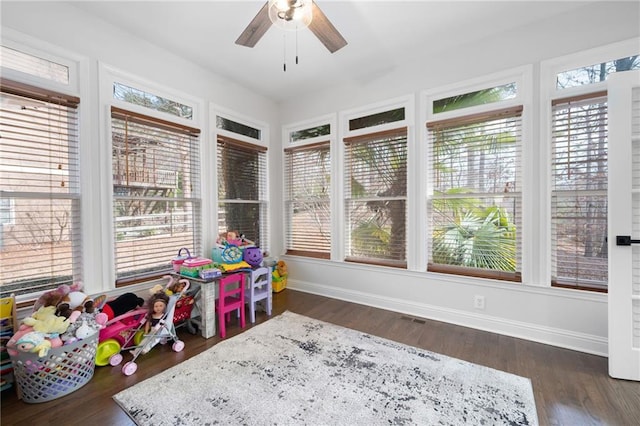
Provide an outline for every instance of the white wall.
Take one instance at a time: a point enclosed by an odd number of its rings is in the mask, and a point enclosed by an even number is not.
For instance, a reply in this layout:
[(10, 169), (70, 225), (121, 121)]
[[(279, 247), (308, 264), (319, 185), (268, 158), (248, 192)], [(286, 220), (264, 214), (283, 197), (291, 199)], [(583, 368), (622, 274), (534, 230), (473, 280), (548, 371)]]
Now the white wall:
[[(89, 123), (98, 123), (97, 85), (98, 61), (203, 99), (207, 108), (209, 101), (271, 124), (270, 141), (280, 141), (280, 124), (302, 121), (395, 97), (419, 93), (423, 90), (526, 64), (534, 64), (534, 79), (538, 77), (539, 61), (639, 35), (639, 2), (612, 3), (604, 2), (586, 6), (576, 15), (561, 17), (470, 44), (454, 51), (443, 52), (437, 57), (421, 57), (420, 51), (403, 66), (392, 69), (388, 74), (364, 82), (336, 82), (336, 89), (311, 95), (302, 101), (292, 101), (277, 105), (241, 87), (136, 37), (121, 32), (109, 25), (63, 3), (2, 2), (2, 27), (12, 29), (84, 56), (88, 59), (87, 78), (89, 82), (81, 101), (91, 103)], [(290, 257), (285, 257), (290, 269), (289, 287), (411, 314), (488, 330), (598, 354), (607, 354), (607, 295), (551, 288), (535, 283), (523, 285), (394, 269)], [(282, 214), (282, 160), (276, 144), (270, 152), (272, 224), (272, 246), (276, 255), (283, 249)], [(485, 310), (474, 310), (473, 295), (486, 296)], [(90, 132), (91, 143), (98, 144), (101, 139), (96, 125)], [(417, 113), (416, 129), (423, 126), (422, 114)], [(88, 250), (93, 257), (100, 258), (100, 249)], [(205, 130), (203, 143), (213, 143)]]
[[(90, 16), (71, 3), (55, 2), (11, 2), (1, 3), (2, 37), (42, 51), (61, 56), (68, 54), (81, 63), (79, 79), (82, 84), (78, 93), (73, 93), (81, 98), (81, 124), (80, 143), (82, 159), (81, 173), (83, 200), (83, 250), (85, 291), (92, 295), (113, 290), (112, 255), (103, 241), (110, 239), (110, 210), (108, 178), (110, 174), (110, 158), (110, 153), (102, 147), (107, 146), (107, 130), (99, 126), (108, 114), (108, 104), (100, 103), (99, 76), (106, 66), (137, 79), (143, 80), (164, 88), (171, 93), (176, 92), (197, 100), (203, 110), (197, 113), (201, 131), (202, 153), (215, 155), (215, 141), (209, 120), (209, 107), (211, 103), (268, 125), (270, 134), (267, 140), (279, 142), (280, 125), (277, 104), (178, 56), (137, 37), (126, 33), (100, 19)], [(204, 231), (207, 235), (217, 233), (217, 225), (214, 221), (215, 207), (208, 203), (216, 189), (211, 166), (215, 161), (202, 157)], [(269, 150), (270, 168), (280, 170), (279, 146)], [(205, 253), (198, 253), (205, 255), (210, 251), (205, 246)]]
[[(549, 278), (537, 273), (530, 274), (538, 281), (521, 284), (457, 277), (431, 273), (322, 261), (285, 256), (290, 272), (288, 287), (428, 318), (445, 321), (601, 355), (607, 355), (607, 295), (549, 287)], [(336, 82), (335, 89), (313, 94), (303, 100), (291, 100), (281, 104), (281, 116), (286, 124), (304, 120), (414, 93), (418, 101), (422, 91), (525, 65), (533, 65), (533, 111), (540, 111), (539, 89), (540, 61), (636, 37), (640, 34), (640, 2), (598, 2), (560, 16), (485, 39), (430, 57), (422, 57), (418, 51), (403, 67), (389, 67), (389, 72), (374, 79), (360, 82)], [(540, 114), (535, 114), (532, 125), (534, 152), (539, 145)], [(548, 260), (539, 258), (548, 248), (534, 251), (526, 262), (535, 265), (544, 265)], [(483, 295), (487, 303), (484, 310), (473, 309), (474, 295)], [(417, 109), (415, 129), (424, 129), (425, 113)], [(425, 199), (422, 194), (413, 194), (418, 200)]]

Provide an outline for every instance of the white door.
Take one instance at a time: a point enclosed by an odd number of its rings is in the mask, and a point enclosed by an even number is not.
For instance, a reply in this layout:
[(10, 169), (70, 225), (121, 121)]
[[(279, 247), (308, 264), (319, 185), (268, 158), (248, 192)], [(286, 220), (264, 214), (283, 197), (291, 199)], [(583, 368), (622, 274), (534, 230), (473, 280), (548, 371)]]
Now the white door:
[(608, 134), (609, 172), (608, 185), (609, 191), (608, 204), (609, 252), (608, 321), (609, 375), (615, 378), (640, 381), (640, 71), (628, 71), (614, 74), (608, 80), (608, 107), (609, 123)]

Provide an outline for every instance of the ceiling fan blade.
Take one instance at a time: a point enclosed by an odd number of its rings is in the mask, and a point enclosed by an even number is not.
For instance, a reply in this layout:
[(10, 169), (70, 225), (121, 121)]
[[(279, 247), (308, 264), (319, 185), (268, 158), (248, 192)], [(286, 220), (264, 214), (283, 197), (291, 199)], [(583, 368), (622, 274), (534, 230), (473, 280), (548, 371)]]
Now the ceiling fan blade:
[(257, 43), (271, 26), (272, 23), (269, 17), (268, 2), (264, 4), (264, 5), (245, 29), (235, 42), (236, 44), (248, 47), (254, 47)]
[(347, 45), (347, 41), (343, 37), (328, 19), (314, 1), (313, 4), (313, 17), (311, 22), (309, 28), (331, 53), (333, 53)]

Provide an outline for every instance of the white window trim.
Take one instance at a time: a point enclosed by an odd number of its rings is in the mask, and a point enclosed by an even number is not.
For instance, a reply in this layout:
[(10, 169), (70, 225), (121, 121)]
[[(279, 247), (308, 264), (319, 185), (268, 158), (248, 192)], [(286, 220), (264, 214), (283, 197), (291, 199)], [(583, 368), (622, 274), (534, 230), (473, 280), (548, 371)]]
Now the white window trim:
[[(98, 237), (92, 242), (97, 253), (101, 253), (99, 258), (101, 265), (95, 265), (93, 271), (98, 277), (90, 290), (85, 288), (85, 291), (95, 293), (109, 291), (115, 288), (116, 277), (114, 251), (115, 243), (114, 239), (112, 154), (111, 105), (145, 115), (191, 127), (202, 129), (199, 142), (201, 155), (206, 142), (206, 133), (204, 129), (204, 104), (203, 100), (158, 84), (126, 72), (103, 62), (98, 62), (98, 69), (99, 115), (98, 119), (100, 131), (100, 149), (98, 155), (100, 159), (101, 170), (100, 175), (95, 182), (101, 182), (100, 187), (99, 210), (94, 212), (92, 219), (93, 228)], [(193, 107), (193, 119), (187, 119), (129, 103), (113, 98), (113, 87), (114, 81), (167, 98)], [(209, 217), (204, 210), (204, 161), (200, 163), (202, 215), (201, 220), (204, 233), (206, 229), (205, 218)], [(95, 145), (91, 148), (95, 150)]]
[[(510, 69), (446, 86), (422, 91), (421, 96), (421, 106), (426, 118), (425, 122), (469, 115), (517, 105), (523, 105), (522, 122), (522, 160), (521, 164), (522, 180), (522, 192), (521, 269), (522, 285), (534, 285), (537, 281), (535, 274), (537, 260), (532, 258), (535, 248), (540, 222), (537, 218), (536, 209), (538, 205), (537, 177), (535, 172), (538, 168), (536, 154), (536, 150), (532, 145), (535, 138), (532, 134), (534, 116), (533, 111), (533, 65), (528, 65)], [(516, 82), (517, 92), (514, 98), (483, 105), (474, 106), (436, 114), (433, 113), (433, 101), (448, 97), (512, 83)], [(418, 198), (425, 212), (420, 217), (426, 217), (428, 197), (433, 193), (433, 189), (426, 182), (431, 169), (427, 162), (428, 149), (425, 145), (420, 157), (422, 162), (424, 175), (422, 179), (426, 188)], [(422, 271), (426, 271), (426, 259), (429, 247), (426, 223), (422, 229), (424, 252), (420, 266)], [(423, 145), (427, 144), (428, 132), (423, 124), (421, 129)], [(475, 282), (491, 280), (476, 280)]]
[[(212, 159), (211, 164), (207, 164), (202, 174), (204, 182), (206, 179), (206, 188), (203, 181), (203, 211), (206, 218), (211, 218), (203, 228), (204, 235), (203, 240), (204, 247), (215, 247), (218, 231), (218, 211), (217, 170), (217, 145), (218, 135), (224, 136), (259, 146), (267, 148), (266, 176), (265, 199), (268, 205), (270, 201), (270, 172), (272, 168), (271, 164), (274, 157), (274, 149), (269, 149), (269, 125), (265, 122), (261, 122), (214, 103), (209, 103), (209, 120), (212, 137), (211, 142), (206, 144), (208, 149), (202, 151), (203, 158)], [(216, 121), (217, 116), (260, 130), (260, 140), (223, 129), (217, 128)], [(267, 208), (267, 218), (263, 219), (268, 225), (268, 231), (263, 235), (264, 241), (270, 244), (271, 222), (271, 209)], [(270, 247), (262, 247), (263, 251)]]
[(80, 74), (87, 77), (84, 68), (88, 67), (88, 59), (84, 57), (59, 47), (11, 29), (3, 27), (1, 32), (2, 38), (2, 44), (8, 47), (67, 67), (69, 71), (69, 85), (18, 71), (2, 67), (2, 77), (17, 81), (58, 92), (80, 97)]
[[(418, 156), (418, 150), (415, 135), (416, 99), (414, 94), (410, 94), (338, 112), (338, 136), (335, 142), (331, 147), (332, 152), (333, 170), (337, 187), (331, 198), (331, 202), (335, 220), (332, 229), (332, 260), (343, 261), (346, 255), (346, 247), (344, 239), (345, 219), (344, 166), (345, 152), (343, 140), (346, 138), (403, 127), (407, 127), (407, 177), (406, 210), (407, 214), (406, 227), (406, 241), (407, 271), (415, 270), (422, 256), (423, 239), (418, 233), (417, 225), (420, 217), (416, 204), (416, 182), (422, 179), (423, 167), (419, 167)], [(405, 108), (405, 120), (349, 131), (349, 120), (395, 109)]]
[[(336, 202), (335, 194), (341, 192), (343, 175), (342, 168), (338, 165), (340, 162), (337, 157), (340, 150), (337, 135), (338, 131), (337, 114), (334, 113), (311, 119), (288, 124), (282, 126), (282, 147), (300, 147), (323, 141), (329, 140), (330, 144), (331, 166), (330, 204), (331, 208), (330, 214), (331, 220), (331, 246), (330, 259), (335, 260), (339, 258), (335, 235), (340, 233), (338, 226), (340, 219), (338, 215), (339, 206)], [(297, 131), (320, 126), (326, 124), (330, 124), (330, 134), (294, 142), (290, 142), (290, 133)], [(281, 194), (285, 194), (286, 179), (285, 160), (285, 156), (284, 149), (282, 149), (280, 161), (283, 165), (281, 173)], [(281, 220), (282, 241), (286, 241), (287, 227), (286, 216), (284, 213)], [(286, 197), (282, 196), (282, 212), (286, 211)]]
[(579, 86), (562, 89), (556, 89), (556, 76), (558, 73), (574, 69), (581, 67), (614, 60), (640, 53), (640, 38), (634, 38), (619, 42), (586, 50), (572, 54), (541, 61), (540, 66), (540, 81), (542, 105), (547, 104), (543, 101), (548, 97), (549, 100), (560, 97), (565, 97), (594, 92), (600, 90), (605, 90), (607, 83), (606, 81), (596, 84)]
[[(555, 99), (591, 93), (607, 89), (608, 80), (599, 83), (562, 89), (556, 89), (556, 77), (558, 73), (582, 67), (613, 60), (640, 53), (640, 38), (635, 38), (547, 60), (540, 62), (540, 106), (539, 110), (540, 158), (540, 179), (545, 185), (540, 188), (541, 197), (539, 201), (539, 249), (537, 253), (539, 257), (539, 286), (551, 287), (552, 266), (551, 237), (551, 165), (552, 138), (551, 134), (552, 120), (552, 112), (551, 103)], [(586, 292), (583, 290), (566, 290), (573, 291)]]
[[(335, 139), (337, 132), (337, 114), (330, 114), (311, 119), (283, 125), (282, 128), (282, 147), (293, 147), (302, 146), (319, 142)], [(290, 134), (294, 132), (317, 127), (328, 124), (330, 125), (330, 134), (292, 142), (290, 140)]]
[[(91, 103), (86, 100), (90, 98), (89, 67), (89, 58), (9, 28), (2, 28), (1, 39), (2, 44), (13, 49), (64, 65), (69, 68), (69, 81), (68, 85), (2, 67), (1, 72), (4, 78), (77, 97), (81, 100), (77, 110), (80, 118), (78, 139), (80, 152), (79, 160), (80, 186), (81, 224), (82, 266), (86, 293), (93, 292), (97, 288), (88, 277), (95, 270), (101, 268), (101, 261), (100, 254), (95, 251), (95, 242), (100, 237), (94, 233), (100, 225), (95, 216), (92, 200), (92, 194), (95, 190), (90, 184), (94, 178), (95, 167), (91, 167), (92, 162), (91, 129)], [(18, 296), (16, 301), (21, 302), (33, 296)]]

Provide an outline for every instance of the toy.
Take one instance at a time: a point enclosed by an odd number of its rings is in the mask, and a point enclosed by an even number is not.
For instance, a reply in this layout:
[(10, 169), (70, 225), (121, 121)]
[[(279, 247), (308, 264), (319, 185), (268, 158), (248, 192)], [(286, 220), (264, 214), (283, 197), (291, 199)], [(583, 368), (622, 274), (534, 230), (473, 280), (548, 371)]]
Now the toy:
[[(153, 295), (159, 292), (164, 290), (164, 287), (160, 284), (156, 284), (150, 289), (149, 290), (150, 295)], [(173, 278), (169, 276), (165, 276), (162, 278), (169, 278), (172, 282), (173, 280)]]
[(179, 293), (183, 292), (188, 281), (184, 279), (179, 279), (181, 280), (175, 281), (171, 276), (171, 281), (167, 286), (165, 293), (169, 296)]
[(280, 260), (281, 261), (278, 261), (276, 265), (276, 269), (280, 277), (284, 277), (288, 275), (288, 269), (286, 264), (284, 261)]
[[(107, 320), (107, 315), (104, 313), (89, 313), (85, 312), (80, 314), (77, 320), (73, 321), (65, 333), (60, 336), (65, 345), (89, 336), (105, 327)], [(86, 336), (82, 337), (85, 333), (84, 331), (80, 332), (81, 337), (77, 334), (81, 327), (85, 326), (92, 331)]]
[(160, 284), (154, 285), (149, 291), (152, 296), (159, 292), (164, 292), (168, 296), (182, 292), (188, 282), (186, 279), (181, 279), (176, 281), (171, 275), (166, 275), (162, 278), (168, 279), (168, 283), (164, 287)]
[(105, 302), (104, 306), (103, 306), (101, 311), (107, 315), (107, 320), (110, 320), (136, 308), (143, 306), (145, 300), (133, 293), (124, 293), (113, 300)]
[(33, 327), (34, 331), (49, 335), (58, 335), (66, 332), (69, 326), (69, 320), (63, 317), (55, 315), (56, 307), (52, 306), (46, 306), (40, 308), (29, 317), (25, 317), (23, 320), (23, 324)]
[(89, 326), (85, 320), (83, 320), (81, 326), (77, 329), (75, 333), (75, 337), (79, 339), (83, 339), (88, 337), (95, 333), (96, 330), (95, 330)]
[(74, 311), (82, 312), (86, 310), (93, 311), (94, 307), (94, 300), (81, 291), (83, 283), (77, 283), (71, 286), (67, 285), (61, 285), (56, 289), (45, 292), (38, 298), (34, 304), (34, 312), (42, 307), (53, 306), (57, 308), (56, 315), (62, 316), (66, 318), (70, 317)]
[(234, 230), (230, 230), (225, 233), (220, 234), (216, 242), (219, 245), (231, 245), (240, 247), (241, 246), (252, 245), (253, 242), (245, 238), (244, 234), (240, 234)]
[(162, 291), (155, 294), (150, 298), (148, 303), (149, 309), (147, 321), (145, 325), (145, 333), (148, 334), (153, 327), (157, 326), (160, 321), (165, 315), (166, 311), (169, 301), (169, 296)]
[(263, 260), (263, 256), (262, 252), (259, 247), (248, 247), (244, 249), (243, 258), (244, 262), (245, 261), (253, 267), (259, 267)]
[(23, 335), (16, 343), (16, 349), (23, 352), (31, 352), (38, 353), (38, 357), (44, 357), (48, 354), (49, 350), (52, 346), (51, 342), (45, 339), (45, 337), (43, 333), (33, 331)]
[(25, 325), (26, 324), (21, 324), (17, 331), (15, 333), (9, 340), (6, 345), (8, 353), (12, 356), (16, 356), (18, 353), (16, 345), (19, 340), (25, 335), (33, 331), (33, 327)]
[(273, 291), (277, 293), (285, 289), (287, 283), (288, 271), (286, 263), (283, 261), (278, 261), (272, 274), (272, 287)]

